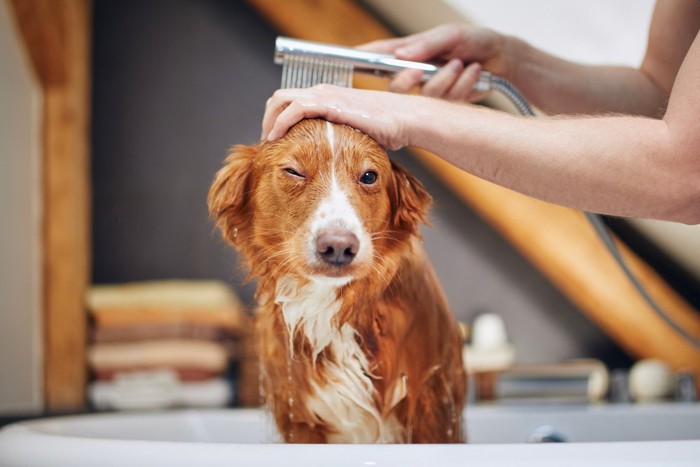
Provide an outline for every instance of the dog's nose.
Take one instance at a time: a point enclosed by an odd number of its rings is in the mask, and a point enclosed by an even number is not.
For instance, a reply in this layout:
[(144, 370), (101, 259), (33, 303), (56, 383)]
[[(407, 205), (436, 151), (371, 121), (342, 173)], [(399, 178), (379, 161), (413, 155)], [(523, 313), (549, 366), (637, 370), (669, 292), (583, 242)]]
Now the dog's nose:
[(333, 266), (343, 266), (352, 262), (359, 249), (359, 241), (353, 233), (344, 230), (340, 231), (334, 230), (321, 233), (316, 239), (316, 249), (319, 256), (324, 262)]

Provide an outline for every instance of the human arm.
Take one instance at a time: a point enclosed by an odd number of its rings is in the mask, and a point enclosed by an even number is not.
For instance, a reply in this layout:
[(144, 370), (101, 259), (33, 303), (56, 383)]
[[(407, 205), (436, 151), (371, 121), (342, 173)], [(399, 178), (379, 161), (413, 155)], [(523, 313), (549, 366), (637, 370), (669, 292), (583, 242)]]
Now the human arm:
[[(424, 97), (323, 86), (309, 90), (286, 90), (274, 97), (267, 115), (272, 119), (278, 104), (286, 108), (275, 122), (283, 127), (301, 118), (321, 117), (361, 129), (387, 147), (395, 149), (407, 145), (425, 148), (456, 166), (480, 177), (537, 198), (579, 209), (619, 216), (655, 218), (690, 223), (700, 223), (700, 159), (696, 150), (700, 147), (700, 97), (694, 87), (690, 86), (696, 106), (689, 106), (682, 96), (672, 102), (665, 120), (627, 116), (560, 118), (523, 118), (484, 108)], [(271, 139), (276, 139), (281, 133), (280, 127), (272, 127)]]
[[(408, 145), (425, 148), (461, 168), (478, 176), (540, 199), (589, 211), (621, 216), (657, 218), (688, 223), (700, 223), (700, 43), (697, 37), (688, 51), (676, 76), (671, 85), (660, 75), (658, 86), (667, 85), (672, 92), (667, 111), (662, 119), (627, 116), (574, 117), (564, 118), (523, 118), (465, 104), (459, 104), (424, 97), (322, 86), (306, 90), (279, 90), (269, 101), (263, 125), (264, 134), (275, 140), (301, 118), (321, 117), (358, 128), (392, 149)], [(700, 5), (693, 3), (697, 10), (683, 19), (687, 31), (694, 27), (696, 37), (700, 19)], [(653, 32), (650, 36), (650, 47), (664, 47), (664, 43), (653, 43)], [(680, 29), (680, 23), (666, 26)]]
[[(406, 37), (379, 41), (364, 45), (365, 49), (396, 54), (399, 58), (421, 61), (435, 61), (447, 63), (441, 73), (423, 86), (422, 91), (424, 95), (447, 98), (451, 100), (473, 100), (479, 95), (472, 90), (481, 67), (509, 80), (534, 104), (549, 114), (615, 112), (660, 117), (663, 113), (674, 78), (696, 32), (697, 0), (662, 0), (656, 5), (650, 30), (648, 50), (640, 68), (583, 65), (558, 58), (531, 46), (522, 40), (486, 29), (456, 24), (445, 25)], [(413, 70), (398, 75), (391, 83), (391, 91), (404, 92), (419, 83), (421, 73)], [(463, 63), (475, 62), (465, 68)]]

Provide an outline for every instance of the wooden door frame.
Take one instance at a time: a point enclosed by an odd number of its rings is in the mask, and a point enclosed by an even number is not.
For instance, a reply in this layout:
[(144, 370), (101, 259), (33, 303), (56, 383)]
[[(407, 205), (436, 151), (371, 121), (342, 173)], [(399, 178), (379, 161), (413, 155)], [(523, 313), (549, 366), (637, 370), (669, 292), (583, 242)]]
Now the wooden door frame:
[(84, 296), (90, 281), (91, 256), (90, 120), (90, 106), (91, 0), (7, 0), (12, 12), (43, 95), (41, 143), (43, 210), (43, 352), (45, 409), (51, 412), (76, 411), (84, 408), (87, 377), (85, 359), (87, 322)]

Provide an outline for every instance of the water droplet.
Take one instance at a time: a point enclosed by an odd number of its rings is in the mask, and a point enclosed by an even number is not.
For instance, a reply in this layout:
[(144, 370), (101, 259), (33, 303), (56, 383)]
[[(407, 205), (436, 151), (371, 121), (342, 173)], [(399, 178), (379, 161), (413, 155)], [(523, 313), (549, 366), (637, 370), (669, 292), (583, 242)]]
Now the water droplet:
[(287, 356), (287, 361), (288, 401), (287, 399), (289, 428), (286, 436), (289, 442), (292, 442), (294, 439), (294, 434), (293, 425), (294, 419), (293, 408), (294, 404), (293, 391), (292, 368), (292, 357), (290, 352)]

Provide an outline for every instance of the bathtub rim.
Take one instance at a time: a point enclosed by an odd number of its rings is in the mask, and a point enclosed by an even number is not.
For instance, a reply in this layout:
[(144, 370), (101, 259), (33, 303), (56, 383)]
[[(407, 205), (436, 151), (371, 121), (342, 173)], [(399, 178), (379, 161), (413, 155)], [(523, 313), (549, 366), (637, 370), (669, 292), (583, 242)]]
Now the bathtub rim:
[[(0, 433), (0, 466), (32, 466), (77, 467), (138, 465), (165, 466), (190, 466), (192, 462), (213, 467), (258, 465), (262, 467), (289, 466), (291, 459), (310, 467), (335, 465), (342, 466), (397, 466), (460, 465), (467, 461), (473, 466), (503, 466), (505, 462), (513, 466), (554, 465), (581, 466), (585, 465), (614, 466), (640, 464), (646, 466), (696, 466), (700, 455), (700, 440), (684, 441), (666, 441), (540, 444), (388, 445), (306, 445), (238, 443), (234, 444), (216, 443), (104, 439), (57, 435), (39, 432), (19, 423), (5, 427)], [(28, 452), (33, 452), (32, 458), (28, 458)]]
[[(225, 443), (192, 441), (107, 439), (65, 435), (50, 429), (50, 423), (63, 423), (78, 419), (96, 419), (95, 414), (51, 417), (15, 423), (0, 429), (0, 466), (71, 466), (78, 467), (100, 465), (110, 466), (135, 465), (174, 466), (200, 464), (214, 467), (218, 466), (247, 465), (274, 466), (289, 465), (289, 460), (294, 459), (309, 466), (347, 465), (358, 466), (371, 465), (392, 466), (445, 465), (462, 464), (468, 459), (469, 465), (502, 466), (506, 462), (512, 466), (553, 465), (588, 465), (617, 466), (638, 463), (648, 466), (696, 466), (700, 455), (700, 440), (669, 441), (579, 442), (556, 444), (528, 444), (524, 443), (443, 445), (299, 445), (252, 443)], [(201, 410), (185, 409), (176, 411), (136, 412), (97, 414), (102, 417), (136, 417), (148, 415), (180, 417), (189, 413), (221, 413), (236, 410), (239, 415), (260, 416), (260, 409), (211, 409)], [(563, 409), (552, 407), (553, 412)], [(642, 410), (655, 410), (648, 406)], [(110, 453), (105, 460), (104, 452)]]

